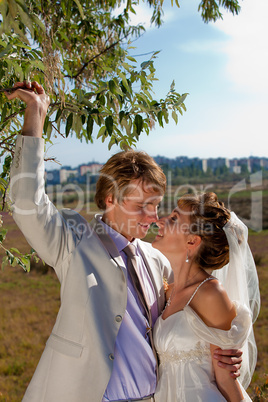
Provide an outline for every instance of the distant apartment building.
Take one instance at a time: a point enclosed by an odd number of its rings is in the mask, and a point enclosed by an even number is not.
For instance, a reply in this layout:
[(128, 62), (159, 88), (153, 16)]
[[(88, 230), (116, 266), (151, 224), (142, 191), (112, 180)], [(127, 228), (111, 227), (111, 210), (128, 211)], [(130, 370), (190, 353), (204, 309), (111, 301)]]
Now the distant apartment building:
[[(179, 156), (175, 158), (169, 158), (162, 156), (157, 156), (153, 158), (159, 165), (165, 166), (171, 169), (176, 168), (181, 169), (186, 167), (188, 168), (192, 167), (197, 168), (206, 173), (209, 169), (214, 172), (220, 168), (226, 168), (231, 172), (237, 174), (247, 171), (250, 173), (263, 169), (268, 170), (268, 158), (251, 157), (247, 158), (235, 158), (231, 159), (225, 158), (211, 158), (205, 159), (197, 158), (190, 158), (186, 156)], [(86, 183), (89, 175), (91, 181), (95, 182), (103, 164), (96, 162), (93, 162), (81, 165), (74, 169), (68, 166), (65, 166), (58, 170), (46, 171), (46, 185), (61, 184), (74, 181), (80, 183)]]
[(59, 169), (55, 169), (55, 170), (46, 171), (45, 174), (45, 179), (47, 184), (50, 185), (54, 185), (60, 183), (60, 171)]
[(158, 164), (163, 165), (167, 165), (171, 168), (177, 167), (181, 168), (186, 167), (196, 167), (200, 169), (206, 173), (209, 169), (214, 172), (216, 169), (225, 167), (231, 172), (239, 175), (242, 171), (242, 169), (246, 170), (250, 173), (259, 169), (263, 169), (268, 170), (268, 158), (248, 157), (250, 158), (235, 158), (231, 159), (227, 158), (211, 158), (205, 159), (193, 158), (189, 158), (185, 156), (178, 157), (171, 159), (166, 157), (158, 156), (154, 158)]
[(202, 171), (206, 173), (207, 172), (208, 166), (207, 159), (202, 159)]
[(60, 169), (60, 183), (66, 183), (70, 177), (72, 177), (74, 178), (78, 176), (78, 169), (75, 169), (64, 168)]
[(79, 166), (80, 174), (82, 176), (88, 173), (94, 175), (98, 174), (103, 165), (98, 163), (93, 163), (89, 165), (83, 165)]

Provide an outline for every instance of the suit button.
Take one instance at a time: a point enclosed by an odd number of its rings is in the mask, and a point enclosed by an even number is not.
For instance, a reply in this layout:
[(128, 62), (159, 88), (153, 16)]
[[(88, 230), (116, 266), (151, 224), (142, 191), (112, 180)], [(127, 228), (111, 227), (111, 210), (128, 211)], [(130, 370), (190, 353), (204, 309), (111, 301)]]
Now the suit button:
[(122, 321), (122, 316), (121, 315), (117, 315), (115, 318), (115, 321), (119, 323), (120, 322)]
[(111, 352), (111, 354), (109, 354), (109, 358), (110, 360), (114, 360), (114, 356)]

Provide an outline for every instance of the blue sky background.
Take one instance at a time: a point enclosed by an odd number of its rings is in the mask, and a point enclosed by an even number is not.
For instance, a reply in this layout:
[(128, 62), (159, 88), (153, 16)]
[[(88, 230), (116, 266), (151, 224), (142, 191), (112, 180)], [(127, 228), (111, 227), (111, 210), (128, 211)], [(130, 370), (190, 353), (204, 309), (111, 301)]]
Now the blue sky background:
[[(160, 50), (155, 63), (158, 80), (155, 85), (155, 98), (159, 99), (167, 93), (173, 78), (176, 84), (176, 90), (180, 93), (189, 92), (186, 102), (187, 112), (180, 117), (177, 126), (170, 118), (170, 124), (163, 129), (156, 126), (149, 135), (142, 134), (136, 149), (144, 150), (153, 156), (160, 155), (174, 157), (182, 155), (201, 158), (218, 157), (246, 157), (251, 156), (268, 157), (268, 44), (268, 0), (241, 0), (242, 10), (238, 16), (224, 13), (224, 20), (214, 23), (204, 24), (198, 11), (199, 0), (180, 0), (181, 8), (171, 7), (168, 0), (165, 0), (164, 13), (164, 25), (160, 29), (149, 27), (150, 10), (143, 6), (138, 10), (133, 22), (141, 22), (147, 26), (147, 32), (135, 43), (136, 49), (132, 51), (133, 55)], [(108, 151), (107, 144), (97, 140), (92, 144), (81, 143), (74, 138), (62, 139), (58, 137), (53, 146), (48, 149), (47, 156), (56, 156), (62, 165), (76, 166), (91, 161), (104, 162), (119, 149), (115, 147)], [(57, 164), (47, 163), (46, 169), (59, 168)], [(145, 59), (138, 57), (141, 63)]]

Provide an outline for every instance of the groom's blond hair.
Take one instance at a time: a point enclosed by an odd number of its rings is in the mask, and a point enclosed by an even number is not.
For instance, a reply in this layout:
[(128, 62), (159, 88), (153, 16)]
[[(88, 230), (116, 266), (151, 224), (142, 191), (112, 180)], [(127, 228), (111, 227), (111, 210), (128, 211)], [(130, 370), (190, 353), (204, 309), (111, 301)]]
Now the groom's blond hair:
[(106, 206), (105, 201), (108, 195), (112, 195), (113, 199), (120, 201), (131, 191), (131, 182), (138, 179), (142, 184), (146, 192), (147, 185), (150, 189), (150, 190), (163, 195), (166, 188), (166, 178), (164, 173), (158, 164), (147, 153), (130, 149), (130, 150), (120, 152), (114, 155), (105, 163), (100, 172), (100, 176), (96, 185), (96, 189), (95, 202), (100, 209), (105, 210)]

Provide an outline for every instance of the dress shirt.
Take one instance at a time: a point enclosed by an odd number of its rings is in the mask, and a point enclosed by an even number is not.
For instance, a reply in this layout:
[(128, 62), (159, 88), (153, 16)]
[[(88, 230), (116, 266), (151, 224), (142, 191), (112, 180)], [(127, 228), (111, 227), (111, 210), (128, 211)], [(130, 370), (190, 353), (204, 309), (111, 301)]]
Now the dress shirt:
[[(131, 280), (127, 274), (127, 304), (126, 311), (119, 330), (115, 345), (113, 371), (108, 385), (103, 398), (103, 402), (119, 400), (134, 399), (142, 398), (155, 392), (156, 384), (156, 362), (146, 330), (148, 323), (144, 315), (145, 313)], [(136, 255), (139, 261), (138, 266), (139, 270), (139, 274), (143, 281), (151, 308), (153, 323), (156, 321), (158, 314), (157, 302), (154, 288), (144, 262), (137, 246), (135, 239), (132, 243), (136, 246)], [(97, 216), (98, 221), (100, 221), (115, 244), (126, 266), (127, 258), (126, 254), (122, 251), (129, 243), (127, 239), (107, 225)]]

